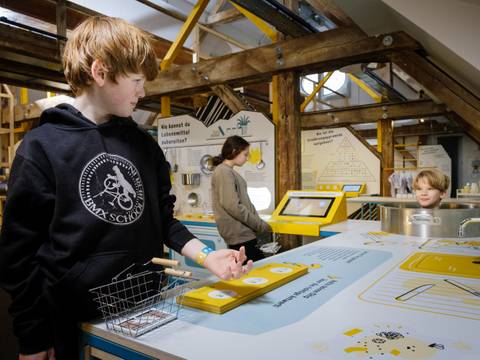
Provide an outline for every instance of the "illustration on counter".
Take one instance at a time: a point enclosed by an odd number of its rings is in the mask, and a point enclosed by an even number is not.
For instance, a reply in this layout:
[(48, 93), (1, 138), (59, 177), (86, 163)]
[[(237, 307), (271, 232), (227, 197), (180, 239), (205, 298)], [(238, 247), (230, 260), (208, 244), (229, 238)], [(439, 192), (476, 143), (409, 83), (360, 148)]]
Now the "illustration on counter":
[(433, 250), (437, 249), (443, 252), (467, 253), (471, 253), (473, 249), (473, 251), (480, 251), (480, 240), (456, 239), (429, 239), (420, 246), (420, 249), (426, 249)]
[(367, 240), (362, 244), (369, 246), (390, 246), (413, 247), (418, 247), (422, 240), (419, 240), (414, 238), (410, 238), (382, 231), (369, 231), (371, 232), (359, 234)]
[(353, 328), (344, 332), (343, 335), (349, 337), (353, 340), (350, 345), (343, 349), (345, 353), (353, 355), (361, 355), (369, 359), (374, 359), (391, 358), (392, 355), (397, 358), (410, 360), (417, 359), (427, 359), (436, 356), (441, 352), (447, 350), (443, 344), (432, 339), (426, 340), (406, 329), (401, 326), (383, 325), (378, 325), (371, 330), (365, 331), (360, 328)]
[(480, 263), (478, 256), (470, 256), (461, 254), (443, 253), (415, 252), (400, 264), (393, 268), (368, 288), (360, 294), (360, 299), (371, 302), (430, 312), (459, 317), (480, 320)]

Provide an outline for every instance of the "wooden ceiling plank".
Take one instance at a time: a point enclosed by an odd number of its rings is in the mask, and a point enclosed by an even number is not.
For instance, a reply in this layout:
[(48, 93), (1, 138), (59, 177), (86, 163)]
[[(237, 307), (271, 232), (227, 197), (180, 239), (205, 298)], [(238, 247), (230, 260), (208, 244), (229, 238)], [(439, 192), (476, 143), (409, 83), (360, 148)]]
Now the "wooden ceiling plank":
[(209, 26), (213, 26), (227, 23), (235, 21), (244, 17), (243, 16), (236, 8), (230, 8), (232, 9), (223, 10), (223, 11), (212, 14), (207, 17), (207, 20), (205, 25)]
[(51, 38), (18, 28), (0, 23), (0, 48), (8, 51), (25, 55), (53, 62), (60, 62), (60, 57), (57, 48), (57, 42), (55, 39)]
[[(55, 84), (47, 84), (33, 80), (34, 81), (29, 81), (21, 79), (14, 78), (2, 75), (0, 75), (0, 83), (4, 83), (16, 86), (43, 91), (52, 91), (56, 93), (69, 93), (69, 90), (59, 87), (55, 86)], [(60, 85), (62, 84), (57, 84)]]
[[(56, 24), (56, 10), (57, 2), (50, 0), (31, 0), (27, 1), (9, 0), (1, 0), (0, 6), (19, 13), (24, 14), (51, 24)], [(66, 7), (66, 25), (67, 29), (74, 29), (80, 23), (89, 17), (94, 16), (100, 16), (104, 15), (69, 1), (65, 1)], [(153, 45), (158, 58), (162, 59), (170, 47), (172, 42), (149, 33), (151, 37)], [(176, 64), (186, 64), (191, 62), (192, 51), (187, 48), (183, 48), (176, 60)]]
[(63, 73), (48, 69), (27, 64), (25, 64), (0, 58), (0, 69), (3, 71), (26, 76), (34, 78), (38, 78), (57, 82), (66, 83), (66, 80)]
[(210, 13), (212, 15), (213, 15), (219, 12), (224, 5), (225, 5), (226, 1), (227, 0), (217, 0), (216, 4), (215, 4)]

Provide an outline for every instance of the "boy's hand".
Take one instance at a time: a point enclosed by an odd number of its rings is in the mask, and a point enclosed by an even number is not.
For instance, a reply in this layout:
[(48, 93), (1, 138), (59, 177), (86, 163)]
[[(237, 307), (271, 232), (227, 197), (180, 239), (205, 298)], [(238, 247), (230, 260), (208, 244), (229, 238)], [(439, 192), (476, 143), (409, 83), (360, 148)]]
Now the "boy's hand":
[(245, 253), (245, 248), (242, 246), (239, 251), (228, 249), (221, 249), (211, 253), (207, 256), (203, 265), (206, 268), (215, 275), (224, 280), (229, 280), (233, 278), (237, 279), (249, 272), (253, 266), (253, 261), (249, 260), (246, 265), (242, 265), (247, 259)]
[(55, 360), (55, 352), (53, 346), (51, 349), (50, 347), (47, 351), (39, 352), (40, 353), (26, 355), (22, 354), (19, 355), (19, 360)]

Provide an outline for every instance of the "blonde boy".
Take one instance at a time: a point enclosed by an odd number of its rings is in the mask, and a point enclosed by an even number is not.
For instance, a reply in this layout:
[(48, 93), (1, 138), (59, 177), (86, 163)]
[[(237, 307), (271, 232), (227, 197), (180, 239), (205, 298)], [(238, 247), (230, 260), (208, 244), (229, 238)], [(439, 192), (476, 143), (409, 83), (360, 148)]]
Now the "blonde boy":
[(435, 208), (439, 206), (442, 199), (445, 198), (449, 185), (449, 177), (437, 170), (423, 170), (418, 174), (414, 180), (413, 186), (416, 198), (419, 204), (422, 208)]
[(76, 322), (99, 315), (88, 289), (110, 282), (112, 277), (133, 263), (145, 264), (154, 256), (162, 257), (164, 244), (202, 264), (213, 273), (224, 279), (241, 276), (252, 267), (251, 261), (242, 266), (246, 259), (244, 249), (214, 251), (206, 247), (173, 217), (174, 196), (169, 194), (171, 187), (167, 163), (159, 146), (148, 134), (137, 127), (130, 117), (140, 98), (144, 96), (144, 82), (156, 78), (158, 66), (154, 52), (145, 33), (123, 20), (104, 17), (92, 17), (77, 27), (66, 44), (63, 61), (65, 75), (76, 97), (73, 107), (64, 103), (42, 114), (40, 126), (27, 134), (18, 150), (12, 168), (0, 242), (0, 285), (11, 294), (14, 331), (20, 342), (20, 359), (78, 359)]

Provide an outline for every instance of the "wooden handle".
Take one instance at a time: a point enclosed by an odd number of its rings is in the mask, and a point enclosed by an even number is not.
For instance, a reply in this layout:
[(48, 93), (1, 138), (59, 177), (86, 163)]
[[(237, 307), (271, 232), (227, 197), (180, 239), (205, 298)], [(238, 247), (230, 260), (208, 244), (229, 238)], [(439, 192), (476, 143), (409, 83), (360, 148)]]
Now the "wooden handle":
[(165, 274), (181, 277), (189, 278), (192, 276), (192, 272), (188, 271), (179, 270), (175, 270), (170, 268), (167, 268), (164, 270)]
[(160, 258), (154, 257), (151, 261), (153, 264), (167, 266), (177, 266), (179, 265), (179, 261), (177, 260), (173, 260)]

